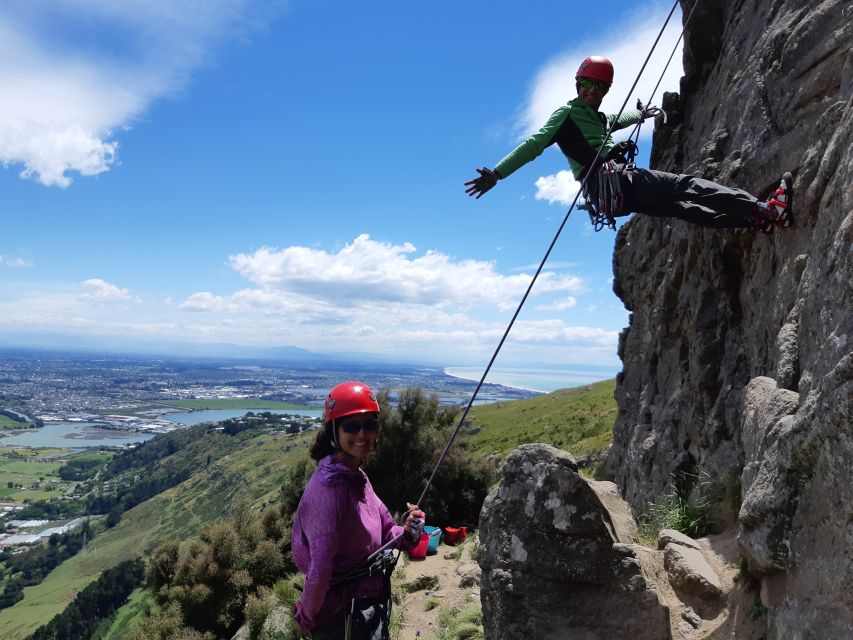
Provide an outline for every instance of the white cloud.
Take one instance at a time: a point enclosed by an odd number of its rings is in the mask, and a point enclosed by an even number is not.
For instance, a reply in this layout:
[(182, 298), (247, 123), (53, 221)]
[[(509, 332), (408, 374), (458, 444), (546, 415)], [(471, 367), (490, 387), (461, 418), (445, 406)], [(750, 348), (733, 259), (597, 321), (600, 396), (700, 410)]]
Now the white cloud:
[(20, 175), (48, 186), (67, 187), (71, 182), (70, 172), (90, 177), (108, 170), (117, 160), (118, 143), (113, 139), (114, 131), (129, 126), (155, 99), (178, 92), (187, 84), (191, 71), (201, 65), (224, 35), (240, 35), (252, 18), (254, 3), (249, 0), (128, 0), (120, 3), (107, 0), (15, 0), (5, 3), (0, 18), (0, 84), (5, 88), (0, 107), (0, 164), (21, 166)]
[(0, 266), (4, 266), (10, 268), (26, 268), (33, 267), (32, 261), (26, 260), (22, 258), (11, 258), (6, 256), (0, 255)]
[[(365, 233), (335, 253), (307, 247), (296, 246), (283, 249), (261, 248), (251, 254), (235, 254), (228, 261), (236, 271), (265, 290), (280, 291), (310, 297), (336, 307), (353, 307), (366, 300), (426, 305), (458, 305), (462, 307), (493, 305), (502, 308), (513, 305), (529, 285), (532, 274), (503, 275), (496, 271), (492, 262), (469, 260), (454, 261), (450, 256), (430, 250), (419, 256), (414, 255), (418, 249), (411, 243), (393, 244), (373, 240)], [(581, 278), (543, 271), (533, 292), (577, 291), (583, 288)]]
[(122, 289), (101, 279), (94, 278), (81, 282), (84, 292), (78, 297), (82, 300), (101, 302), (109, 302), (122, 301), (131, 299), (130, 292), (126, 289)]
[[(186, 324), (181, 330), (223, 341), (292, 344), (327, 352), (342, 350), (432, 361), (439, 359), (476, 362), (489, 354), (504, 332), (509, 316), (529, 283), (531, 274), (501, 274), (492, 262), (458, 260), (435, 251), (419, 251), (413, 244), (378, 242), (363, 234), (334, 252), (315, 247), (295, 246), (279, 249), (265, 247), (250, 253), (233, 254), (228, 262), (254, 286), (229, 293), (202, 290), (185, 298), (178, 308), (185, 312)], [(610, 362), (614, 359), (618, 331), (567, 325), (562, 319), (518, 320), (505, 347), (517, 357), (546, 362)], [(578, 304), (571, 294), (587, 289), (579, 277), (548, 271), (542, 274), (543, 287), (534, 287), (533, 294), (558, 293), (557, 300), (536, 311), (561, 312)]]
[(551, 310), (556, 311), (563, 311), (575, 307), (577, 303), (577, 299), (570, 295), (569, 297), (558, 300), (548, 305), (540, 305), (535, 308), (538, 310), (542, 310), (547, 311)]
[(589, 346), (606, 347), (615, 347), (620, 331), (601, 329), (603, 328), (580, 326), (570, 326), (557, 319), (534, 321), (523, 321), (518, 323), (514, 330), (514, 336), (516, 340), (535, 343), (565, 343), (572, 344), (576, 343)]
[[(576, 96), (574, 77), (580, 62), (589, 55), (603, 55), (613, 62), (615, 69), (614, 82), (602, 105), (602, 111), (616, 113), (622, 104), (669, 10), (669, 2), (665, 5), (657, 4), (650, 12), (647, 5), (634, 16), (624, 16), (610, 34), (601, 34), (579, 41), (570, 48), (556, 56), (540, 70), (534, 80), (526, 103), (522, 109), (521, 116), (515, 127), (519, 138), (524, 139), (542, 126), (554, 110)], [(633, 94), (626, 105), (626, 109), (634, 108), (637, 98), (646, 102), (681, 32), (681, 11), (676, 10)], [(682, 71), (681, 43), (652, 102), (659, 104), (663, 91), (677, 91)], [(644, 136), (651, 136), (652, 121), (647, 121), (642, 130)], [(626, 138), (630, 128), (622, 131)]]
[(563, 170), (553, 175), (539, 177), (535, 183), (536, 191), (535, 200), (547, 200), (549, 204), (558, 203), (565, 206), (571, 205), (580, 188), (580, 183), (576, 181), (571, 171)]
[[(234, 255), (232, 267), (249, 278), (253, 284), (231, 291), (202, 290), (166, 305), (162, 294), (139, 305), (132, 291), (98, 277), (79, 282), (28, 283), (0, 279), (4, 295), (0, 297), (0, 330), (23, 332), (45, 329), (83, 336), (117, 336), (193, 342), (209, 341), (256, 345), (296, 344), (304, 348), (330, 353), (340, 351), (368, 353), (412, 361), (443, 363), (484, 362), (502, 336), (512, 309), (517, 303), (531, 276), (514, 272), (504, 275), (494, 263), (455, 259), (434, 251), (419, 252), (411, 243), (380, 243), (364, 235), (334, 251), (295, 246)], [(536, 311), (536, 320), (518, 320), (503, 350), (517, 361), (613, 363), (618, 332), (598, 328), (568, 325), (555, 315), (577, 304), (572, 294), (589, 289), (578, 276), (551, 271), (543, 273), (544, 288), (534, 288), (528, 307), (534, 306), (539, 293), (550, 292), (548, 308)], [(327, 274), (336, 274), (341, 282), (331, 283)], [(468, 286), (483, 289), (466, 295)], [(360, 290), (359, 278), (368, 281)], [(390, 293), (373, 295), (379, 289)]]

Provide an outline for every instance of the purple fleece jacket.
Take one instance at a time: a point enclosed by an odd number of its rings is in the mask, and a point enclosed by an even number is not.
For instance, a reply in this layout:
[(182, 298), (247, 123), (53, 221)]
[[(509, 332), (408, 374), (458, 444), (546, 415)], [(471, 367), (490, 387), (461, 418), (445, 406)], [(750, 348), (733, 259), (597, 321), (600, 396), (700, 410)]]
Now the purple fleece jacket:
[[(306, 487), (297, 510), (292, 531), (292, 553), (297, 566), (306, 576), (303, 593), (297, 606), (296, 619), (301, 629), (307, 631), (327, 621), (343, 610), (353, 597), (370, 598), (380, 596), (384, 579), (381, 574), (372, 576), (354, 585), (333, 591), (328, 589), (331, 578), (345, 573), (356, 567), (384, 543), (403, 532), (403, 527), (396, 524), (387, 508), (375, 494), (367, 476), (361, 469), (353, 471), (330, 454), (318, 462), (317, 468)], [(398, 546), (405, 548), (411, 546), (401, 538)]]

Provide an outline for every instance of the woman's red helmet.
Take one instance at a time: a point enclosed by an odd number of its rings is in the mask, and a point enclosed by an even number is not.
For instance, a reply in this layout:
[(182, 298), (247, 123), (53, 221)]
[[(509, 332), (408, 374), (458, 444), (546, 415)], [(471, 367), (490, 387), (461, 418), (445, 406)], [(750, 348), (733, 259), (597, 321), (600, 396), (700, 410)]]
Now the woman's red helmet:
[(354, 381), (338, 384), (330, 390), (324, 406), (324, 422), (330, 422), (349, 415), (371, 412), (379, 413), (380, 409), (374, 393), (365, 383)]
[(582, 78), (588, 78), (601, 81), (607, 83), (608, 85), (612, 84), (614, 75), (614, 69), (612, 63), (606, 58), (599, 56), (591, 56), (584, 59), (578, 69), (576, 76), (576, 80)]

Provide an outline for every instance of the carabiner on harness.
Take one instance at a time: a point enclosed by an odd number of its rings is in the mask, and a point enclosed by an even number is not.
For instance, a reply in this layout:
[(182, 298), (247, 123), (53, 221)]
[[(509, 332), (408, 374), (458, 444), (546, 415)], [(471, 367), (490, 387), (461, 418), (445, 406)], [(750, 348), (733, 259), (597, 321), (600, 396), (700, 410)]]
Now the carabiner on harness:
[(600, 165), (597, 176), (597, 197), (593, 197), (593, 195), (589, 190), (584, 194), (586, 198), (586, 208), (590, 217), (590, 222), (596, 232), (601, 231), (604, 227), (615, 230), (615, 217), (623, 214), (624, 196), (621, 188), (620, 175), (625, 165), (617, 164), (616, 160), (609, 159)]

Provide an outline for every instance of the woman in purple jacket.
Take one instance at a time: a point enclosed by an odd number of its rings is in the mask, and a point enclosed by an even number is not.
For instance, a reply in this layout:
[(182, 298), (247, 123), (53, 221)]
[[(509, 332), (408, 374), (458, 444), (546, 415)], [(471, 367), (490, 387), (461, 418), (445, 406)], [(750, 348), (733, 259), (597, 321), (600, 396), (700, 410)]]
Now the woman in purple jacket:
[(313, 640), (381, 640), (387, 638), (390, 594), (382, 571), (340, 586), (341, 577), (359, 568), (367, 557), (392, 540), (397, 548), (408, 548), (419, 542), (425, 516), (416, 505), (410, 505), (404, 527), (397, 525), (386, 507), (374, 492), (367, 476), (361, 468), (376, 447), (379, 430), (379, 407), (375, 396), (368, 386), (359, 382), (347, 382), (338, 385), (330, 391), (324, 407), (324, 425), (310, 451), (311, 457), (318, 462), (316, 471), (307, 484), (296, 513), (292, 534), (292, 553), (298, 567), (306, 576), (302, 596), (296, 608), (296, 620), (302, 631), (310, 631)]

